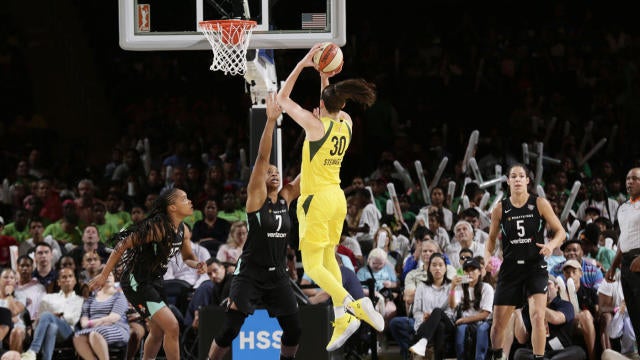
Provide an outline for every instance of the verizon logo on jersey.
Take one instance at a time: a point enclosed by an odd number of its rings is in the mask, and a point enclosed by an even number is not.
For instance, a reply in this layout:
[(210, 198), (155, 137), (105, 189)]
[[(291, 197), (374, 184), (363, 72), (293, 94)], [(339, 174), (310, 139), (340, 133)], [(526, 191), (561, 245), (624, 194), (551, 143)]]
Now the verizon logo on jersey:
[(519, 238), (521, 239), (516, 239), (510, 240), (510, 244), (516, 245), (517, 244), (527, 244), (532, 242), (532, 239), (530, 238)]
[(288, 235), (285, 233), (273, 232), (270, 232), (266, 233), (267, 237), (272, 238), (284, 238)]

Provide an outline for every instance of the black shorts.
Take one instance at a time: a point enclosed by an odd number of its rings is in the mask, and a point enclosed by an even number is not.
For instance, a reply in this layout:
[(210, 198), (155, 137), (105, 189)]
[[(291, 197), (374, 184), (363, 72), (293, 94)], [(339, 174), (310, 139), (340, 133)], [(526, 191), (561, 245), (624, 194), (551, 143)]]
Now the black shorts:
[(9, 329), (13, 329), (13, 317), (12, 313), (10, 309), (4, 307), (0, 307), (0, 326), (5, 325), (9, 327)]
[(543, 294), (547, 293), (548, 274), (546, 261), (543, 259), (533, 262), (525, 261), (524, 263), (520, 263), (505, 260), (501, 266), (498, 276), (494, 298), (494, 305), (506, 305), (522, 307), (529, 296), (535, 294)]
[(275, 317), (294, 314), (298, 312), (298, 306), (296, 298), (290, 283), (289, 277), (284, 269), (277, 269), (270, 271), (264, 269), (247, 271), (246, 266), (241, 273), (233, 276), (229, 296), (231, 300), (235, 303), (239, 311), (248, 315), (253, 314), (257, 307), (264, 307), (268, 312), (270, 317)]
[(144, 319), (152, 317), (157, 311), (166, 306), (166, 298), (163, 287), (163, 278), (158, 278), (152, 280), (140, 282), (140, 283), (131, 280), (123, 282), (121, 284), (122, 289), (127, 299), (141, 316)]

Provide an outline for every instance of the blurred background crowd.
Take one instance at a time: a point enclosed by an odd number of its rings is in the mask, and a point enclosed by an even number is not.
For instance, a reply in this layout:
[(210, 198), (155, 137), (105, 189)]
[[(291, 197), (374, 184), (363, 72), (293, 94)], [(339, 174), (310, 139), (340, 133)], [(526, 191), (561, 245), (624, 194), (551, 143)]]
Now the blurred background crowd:
[[(566, 1), (523, 4), (501, 1), (490, 4), (459, 1), (429, 1), (418, 14), (407, 6), (359, 6), (356, 1), (347, 3), (348, 42), (343, 48), (346, 66), (337, 78), (362, 77), (377, 84), (378, 100), (371, 109), (349, 108), (354, 120), (354, 136), (342, 169), (343, 187), (350, 199), (344, 237), (352, 251), (354, 271), (366, 264), (370, 249), (381, 246), (398, 272), (398, 287), (402, 287), (402, 265), (413, 256), (418, 263), (416, 229), (426, 228), (456, 266), (458, 255), (446, 248), (456, 242), (455, 222), (476, 217), (472, 234), (487, 229), (486, 213), (499, 188), (479, 189), (477, 177), (461, 169), (471, 131), (480, 131), (474, 154), (484, 180), (496, 177), (495, 165), (501, 165), (504, 173), (511, 164), (523, 161), (523, 142), (533, 152), (542, 141), (545, 157), (541, 185), (558, 214), (563, 210), (575, 180), (582, 184), (565, 227), (578, 220), (577, 240), (591, 222), (601, 224), (593, 244), (616, 246), (615, 208), (626, 199), (625, 176), (630, 167), (640, 166), (640, 145), (633, 136), (640, 121), (640, 37), (631, 12), (621, 6), (594, 2)], [(194, 242), (216, 240), (204, 245), (210, 256), (232, 264), (243, 242), (232, 233), (241, 227), (250, 164), (242, 163), (241, 150), (248, 151), (250, 99), (243, 80), (209, 72), (210, 52), (125, 52), (117, 46), (116, 2), (68, 1), (47, 3), (29, 13), (15, 2), (0, 10), (0, 84), (2, 88), (0, 134), (1, 223), (0, 266), (9, 265), (8, 245), (17, 244), (26, 255), (30, 249), (22, 243), (53, 237), (59, 257), (86, 243), (86, 229), (95, 223), (102, 248), (110, 248), (110, 235), (143, 217), (162, 188), (178, 187), (186, 191), (198, 211), (186, 223), (203, 228), (194, 234)], [(285, 116), (283, 127), (284, 181), (291, 180), (299, 171), (303, 131)], [(449, 161), (427, 207), (419, 187), (413, 161), (420, 160), (428, 184), (445, 155)], [(318, 76), (311, 71), (303, 73), (294, 94), (308, 109), (317, 105)], [(305, 50), (275, 50), (275, 61), (279, 77), (288, 73)], [(387, 183), (394, 183), (404, 215), (402, 223), (387, 212)], [(378, 225), (359, 221), (368, 202), (376, 206)], [(409, 171), (413, 184), (402, 177), (394, 165), (396, 160)], [(362, 187), (371, 186), (373, 202), (358, 194)], [(585, 157), (604, 137), (607, 142), (591, 156)], [(456, 182), (453, 198), (447, 196), (450, 181)], [(473, 180), (464, 189), (468, 204), (462, 199), (465, 176)], [(305, 271), (299, 267), (291, 276), (297, 279)], [(386, 243), (379, 238), (381, 231), (388, 231)], [(486, 190), (490, 200), (480, 206)], [(223, 257), (218, 249), (227, 244)]]

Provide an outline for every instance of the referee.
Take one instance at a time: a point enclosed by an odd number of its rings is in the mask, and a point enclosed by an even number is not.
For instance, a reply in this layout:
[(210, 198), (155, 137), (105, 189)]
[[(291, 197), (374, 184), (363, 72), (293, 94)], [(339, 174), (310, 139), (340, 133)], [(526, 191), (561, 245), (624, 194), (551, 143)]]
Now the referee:
[(618, 249), (612, 265), (606, 273), (606, 280), (610, 282), (614, 281), (616, 269), (620, 268), (621, 272), (621, 284), (623, 291), (626, 304), (635, 333), (636, 339), (636, 343), (640, 345), (640, 224), (640, 168), (632, 168), (628, 173), (626, 179), (626, 188), (629, 195), (629, 200), (624, 203), (619, 207), (617, 218), (619, 224), (620, 232), (618, 243)]

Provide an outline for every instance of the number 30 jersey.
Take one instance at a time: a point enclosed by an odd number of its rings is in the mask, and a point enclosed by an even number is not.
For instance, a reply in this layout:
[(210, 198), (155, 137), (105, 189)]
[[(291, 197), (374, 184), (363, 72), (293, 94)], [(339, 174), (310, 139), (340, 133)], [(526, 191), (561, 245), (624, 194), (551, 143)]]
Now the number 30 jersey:
[(240, 259), (243, 263), (265, 268), (282, 268), (286, 267), (286, 253), (288, 237), (291, 227), (291, 221), (286, 200), (278, 194), (277, 200), (274, 204), (268, 196), (263, 205), (258, 211), (247, 214), (248, 218), (248, 237), (243, 249)]
[(342, 120), (337, 121), (327, 117), (323, 117), (319, 119), (323, 124), (325, 131), (324, 137), (316, 141), (310, 141), (305, 139), (302, 152), (302, 156), (300, 188), (302, 194), (312, 194), (317, 192), (330, 185), (340, 185), (340, 170), (343, 159), (351, 139), (351, 129), (348, 123)]
[(515, 207), (510, 201), (509, 197), (502, 200), (502, 216), (500, 224), (501, 227), (503, 256), (505, 260), (520, 261), (537, 261), (543, 258), (539, 253), (540, 249), (536, 244), (544, 244), (544, 239), (545, 221), (540, 214), (536, 204), (537, 199), (536, 195), (530, 194), (526, 203), (520, 208)]

